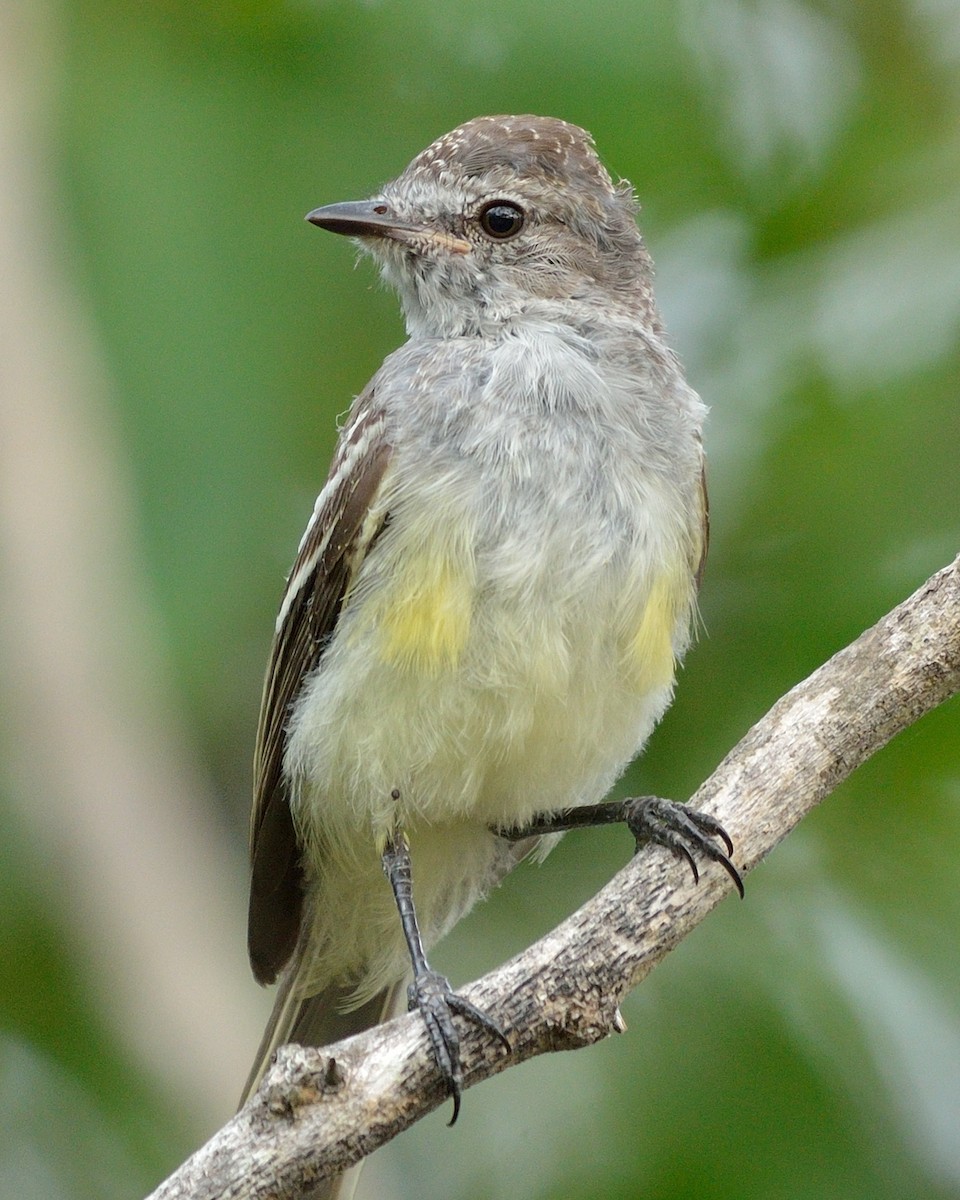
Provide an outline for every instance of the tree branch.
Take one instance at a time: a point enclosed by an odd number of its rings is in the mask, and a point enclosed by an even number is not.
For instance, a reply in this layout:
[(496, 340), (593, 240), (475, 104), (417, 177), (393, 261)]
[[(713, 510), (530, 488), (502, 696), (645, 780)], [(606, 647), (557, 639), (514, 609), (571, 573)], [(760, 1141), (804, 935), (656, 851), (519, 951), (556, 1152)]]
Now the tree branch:
[[(869, 630), (783, 697), (729, 754), (691, 800), (692, 806), (718, 816), (735, 840), (737, 865), (747, 874), (850, 773), (898, 732), (960, 690), (960, 557)], [(157, 1190), (150, 1200), (217, 1197), (294, 1199), (323, 1178), (340, 1173), (446, 1100), (418, 1015), (395, 1020), (323, 1050), (284, 1046), (259, 1090), (244, 1109)], [(581, 909), (536, 944), (462, 993), (494, 1016), (510, 1036), (511, 1054), (472, 1027), (463, 1029), (464, 1087), (543, 1052), (587, 1046), (622, 1028), (619, 1001), (732, 889), (729, 878), (716, 866), (705, 864), (700, 885), (693, 885), (689, 872), (658, 847), (642, 852)]]

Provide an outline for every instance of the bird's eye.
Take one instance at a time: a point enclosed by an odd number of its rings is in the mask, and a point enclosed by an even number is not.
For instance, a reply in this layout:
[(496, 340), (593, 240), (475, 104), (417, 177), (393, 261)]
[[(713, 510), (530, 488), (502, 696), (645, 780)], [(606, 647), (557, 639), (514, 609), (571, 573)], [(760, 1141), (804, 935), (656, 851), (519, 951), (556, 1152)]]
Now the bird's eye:
[(517, 235), (524, 226), (524, 211), (515, 204), (507, 201), (492, 201), (480, 211), (479, 220), (481, 227), (487, 235), (496, 240), (505, 240)]

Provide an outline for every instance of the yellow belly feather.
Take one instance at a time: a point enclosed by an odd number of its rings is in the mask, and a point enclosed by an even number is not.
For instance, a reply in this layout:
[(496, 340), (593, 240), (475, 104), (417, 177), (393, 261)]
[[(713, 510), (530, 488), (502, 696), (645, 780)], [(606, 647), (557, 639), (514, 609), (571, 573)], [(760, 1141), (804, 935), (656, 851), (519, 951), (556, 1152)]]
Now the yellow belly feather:
[(691, 581), (675, 572), (665, 572), (656, 579), (651, 588), (633, 633), (627, 637), (623, 663), (628, 683), (637, 692), (649, 691), (666, 685), (672, 680), (675, 668), (675, 656), (674, 645), (679, 623), (684, 620), (691, 601)]
[(475, 587), (471, 573), (445, 556), (431, 562), (424, 557), (407, 563), (401, 578), (377, 606), (376, 620), (381, 632), (381, 653), (383, 660), (401, 669), (433, 676), (457, 665), (470, 634), (472, 609)]

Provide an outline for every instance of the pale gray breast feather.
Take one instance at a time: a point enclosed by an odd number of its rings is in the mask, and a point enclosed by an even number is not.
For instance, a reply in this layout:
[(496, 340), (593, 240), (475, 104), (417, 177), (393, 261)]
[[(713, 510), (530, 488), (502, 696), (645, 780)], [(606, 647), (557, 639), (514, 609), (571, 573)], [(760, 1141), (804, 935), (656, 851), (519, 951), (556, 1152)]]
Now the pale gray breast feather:
[(406, 458), (410, 453), (421, 466), (461, 456), (508, 469), (515, 475), (546, 469), (541, 482), (547, 487), (573, 443), (585, 458), (619, 449), (626, 469), (635, 464), (687, 489), (694, 486), (700, 467), (699, 432), (705, 409), (685, 383), (677, 361), (637, 326), (622, 325), (617, 338), (593, 339), (574, 327), (537, 318), (518, 320), (507, 335), (494, 339), (413, 339), (388, 359), (378, 376), (378, 391)]

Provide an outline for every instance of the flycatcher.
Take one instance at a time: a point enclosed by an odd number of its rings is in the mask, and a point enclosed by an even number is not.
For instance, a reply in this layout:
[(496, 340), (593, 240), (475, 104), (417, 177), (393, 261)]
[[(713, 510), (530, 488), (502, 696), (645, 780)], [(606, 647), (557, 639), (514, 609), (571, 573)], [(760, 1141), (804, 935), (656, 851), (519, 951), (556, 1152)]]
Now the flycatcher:
[(583, 129), (532, 115), (473, 119), (436, 141), (372, 199), (320, 207), (307, 220), (356, 240), (399, 294), (410, 339), (386, 360), (351, 409), (281, 601), (264, 689), (255, 760), (249, 947), (254, 974), (262, 984), (280, 979), (279, 995), (246, 1091), (255, 1087), (275, 1046), (288, 1040), (320, 1044), (366, 1027), (407, 1003), (423, 1013), (437, 1062), (457, 1107), (462, 1079), (455, 1016), (478, 1022), (506, 1042), (505, 1033), (429, 967), (424, 953), (526, 854), (543, 853), (566, 827), (625, 820), (638, 840), (659, 840), (689, 861), (704, 853), (740, 879), (714, 837), (730, 842), (714, 820), (666, 801), (599, 802), (646, 739), (671, 700), (676, 665), (690, 641), (708, 533), (701, 428), (706, 411), (667, 344), (652, 292), (652, 264), (636, 224), (634, 193), (627, 182), (613, 183)]

